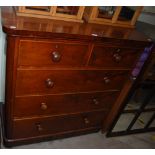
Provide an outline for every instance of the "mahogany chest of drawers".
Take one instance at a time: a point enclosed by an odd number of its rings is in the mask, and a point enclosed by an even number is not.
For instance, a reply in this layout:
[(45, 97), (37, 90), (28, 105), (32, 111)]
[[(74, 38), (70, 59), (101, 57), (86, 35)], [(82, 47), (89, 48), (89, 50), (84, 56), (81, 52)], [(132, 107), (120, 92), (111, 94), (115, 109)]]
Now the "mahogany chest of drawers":
[(133, 84), (132, 77), (132, 71), (144, 48), (149, 46), (150, 44), (144, 36), (132, 29), (115, 28), (107, 26), (103, 26), (92, 24), (85, 24), (39, 19), (24, 17), (16, 17), (12, 8), (2, 8), (3, 30), (7, 35), (7, 49), (6, 54), (7, 58), (6, 75), (6, 95), (4, 107), (4, 136), (3, 134), (5, 145), (14, 145), (35, 142), (39, 140), (76, 135), (102, 130), (102, 133), (106, 131), (120, 108), (125, 97)]

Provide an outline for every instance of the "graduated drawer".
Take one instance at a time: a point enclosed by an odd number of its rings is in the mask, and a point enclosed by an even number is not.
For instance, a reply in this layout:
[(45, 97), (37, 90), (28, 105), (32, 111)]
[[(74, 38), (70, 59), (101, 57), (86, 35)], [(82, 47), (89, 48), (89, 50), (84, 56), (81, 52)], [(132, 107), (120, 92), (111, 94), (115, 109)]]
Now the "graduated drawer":
[(46, 115), (52, 115), (69, 114), (73, 113), (86, 112), (94, 110), (104, 109), (109, 110), (112, 106), (116, 99), (119, 94), (119, 92), (115, 91), (111, 92), (106, 92), (86, 93), (72, 94), (58, 95), (40, 96), (22, 97), (18, 97), (15, 99), (14, 110), (14, 117), (26, 117)]
[(128, 76), (128, 71), (108, 70), (76, 70), (18, 70), (16, 82), (16, 96), (26, 95), (43, 94), (47, 94), (68, 93), (76, 93), (80, 92), (97, 91), (101, 91), (115, 89), (120, 90)]
[(71, 41), (67, 42), (56, 42), (44, 41), (22, 40), (21, 42), (20, 40), (19, 50), (18, 65), (21, 66), (48, 66), (52, 67), (52, 66), (56, 67), (56, 66), (60, 67), (79, 66), (83, 66), (85, 62), (87, 52), (88, 48), (88, 44)]
[(134, 65), (140, 54), (140, 52), (143, 50), (131, 48), (123, 48), (115, 47), (97, 46), (98, 45), (94, 46), (91, 57), (89, 62), (89, 66), (100, 67), (113, 67), (128, 68), (132, 68)]
[(101, 128), (102, 125), (106, 115), (106, 112), (104, 111), (100, 111), (98, 112), (93, 112), (76, 114), (61, 116), (48, 117), (40, 118), (26, 119), (14, 120), (13, 125), (13, 138), (22, 138), (38, 136), (44, 135), (57, 134), (66, 132), (73, 131), (81, 129), (92, 128), (92, 127), (97, 128)]

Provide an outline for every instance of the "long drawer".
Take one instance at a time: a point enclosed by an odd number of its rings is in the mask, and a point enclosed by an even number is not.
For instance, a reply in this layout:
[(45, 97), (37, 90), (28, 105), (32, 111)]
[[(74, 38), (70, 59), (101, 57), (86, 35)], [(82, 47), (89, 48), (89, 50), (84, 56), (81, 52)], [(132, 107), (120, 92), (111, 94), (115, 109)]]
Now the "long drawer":
[(127, 48), (115, 47), (110, 47), (95, 45), (89, 62), (89, 66), (100, 67), (113, 67), (128, 68), (132, 68), (134, 65), (139, 56), (142, 49)]
[(108, 70), (56, 70), (18, 70), (17, 76), (16, 87), (16, 96), (26, 95), (43, 94), (47, 94), (68, 93), (84, 92), (93, 91), (101, 91), (115, 89), (120, 90), (122, 87), (128, 76), (128, 74), (127, 76), (128, 71)]
[(106, 116), (106, 112), (104, 111), (99, 111), (101, 112), (96, 112), (82, 113), (74, 115), (58, 116), (52, 117), (36, 118), (32, 119), (28, 119), (14, 120), (13, 125), (13, 138), (25, 138), (37, 136), (52, 134), (63, 133), (63, 132), (76, 130), (94, 127), (99, 128), (101, 128), (102, 125), (105, 117)]
[(39, 116), (44, 115), (52, 115), (69, 114), (74, 113), (85, 112), (95, 110), (105, 109), (108, 111), (112, 106), (120, 92), (116, 91), (112, 91), (114, 92), (105, 92), (87, 93), (71, 94), (59, 95), (39, 96), (20, 97), (16, 97), (13, 109), (14, 113), (14, 117), (18, 118), (23, 117)]
[(87, 43), (73, 42), (75, 41), (65, 42), (55, 42), (44, 40), (37, 41), (31, 40), (22, 40), (21, 42), (20, 40), (19, 50), (19, 54), (18, 65), (21, 66), (37, 66), (37, 67), (41, 66), (60, 67), (73, 67), (82, 66), (86, 63), (85, 59), (87, 54), (88, 49), (88, 45)]

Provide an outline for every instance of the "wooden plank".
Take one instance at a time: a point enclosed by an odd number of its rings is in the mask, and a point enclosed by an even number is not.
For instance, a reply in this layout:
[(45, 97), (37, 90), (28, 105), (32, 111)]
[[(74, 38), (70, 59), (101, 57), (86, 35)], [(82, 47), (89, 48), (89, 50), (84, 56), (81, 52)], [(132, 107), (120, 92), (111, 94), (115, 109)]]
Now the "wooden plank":
[(120, 23), (122, 22), (118, 23), (113, 23), (105, 20), (101, 20), (98, 19), (94, 20), (89, 20), (89, 23), (101, 24), (106, 25), (116, 26), (120, 27), (133, 28), (136, 26), (132, 25), (131, 25), (127, 23)]
[(137, 8), (135, 13), (131, 21), (131, 25), (134, 25), (141, 12), (143, 9), (143, 7), (141, 6)]
[(45, 16), (46, 15), (33, 14), (21, 13), (17, 13), (17, 15), (22, 16), (33, 17), (40, 18), (49, 19), (60, 20), (67, 21), (78, 22), (83, 23), (83, 20), (80, 20), (76, 18), (75, 19), (71, 18), (64, 18), (57, 16), (47, 16), (49, 15)]
[(30, 14), (35, 14), (48, 15), (50, 14), (50, 10), (49, 12), (44, 11), (34, 10), (26, 9), (26, 7), (20, 7), (19, 13), (20, 12)]
[(25, 12), (25, 6), (19, 6), (17, 10), (20, 12)]
[(77, 18), (78, 19), (82, 19), (82, 18), (84, 11), (85, 7), (84, 6), (80, 6), (78, 11)]
[(122, 6), (119, 6), (117, 7), (112, 19), (112, 23), (116, 23), (116, 21), (117, 21), (122, 8)]
[(56, 8), (58, 7), (54, 6), (51, 6), (50, 9), (50, 14), (51, 16), (55, 14), (56, 12)]
[(92, 11), (90, 16), (90, 20), (95, 19), (96, 19), (97, 15), (98, 7), (96, 6), (92, 8)]

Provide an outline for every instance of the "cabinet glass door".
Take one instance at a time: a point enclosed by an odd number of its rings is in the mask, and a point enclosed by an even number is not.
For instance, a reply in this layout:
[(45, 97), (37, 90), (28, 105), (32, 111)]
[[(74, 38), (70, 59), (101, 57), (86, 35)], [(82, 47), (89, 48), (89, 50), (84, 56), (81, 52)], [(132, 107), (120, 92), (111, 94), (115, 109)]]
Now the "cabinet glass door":
[(26, 6), (25, 8), (28, 10), (41, 11), (46, 12), (50, 12), (50, 8), (52, 7), (49, 6)]
[(79, 6), (57, 6), (56, 13), (64, 14), (71, 15), (77, 15), (78, 14)]
[(99, 6), (98, 9), (97, 14), (97, 18), (110, 19), (112, 19), (115, 12), (116, 7), (114, 6)]
[(137, 8), (136, 6), (123, 6), (120, 12), (118, 19), (118, 21), (124, 21), (122, 22), (127, 21), (131, 21), (134, 15)]

